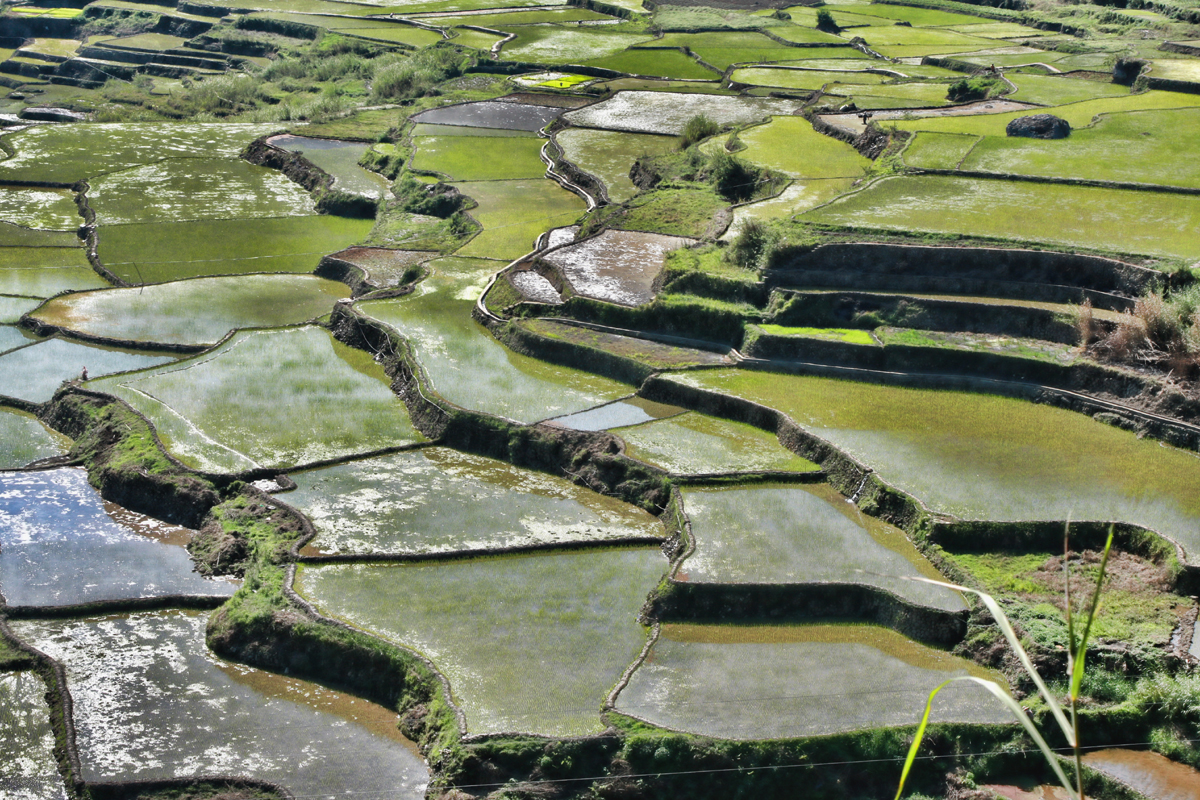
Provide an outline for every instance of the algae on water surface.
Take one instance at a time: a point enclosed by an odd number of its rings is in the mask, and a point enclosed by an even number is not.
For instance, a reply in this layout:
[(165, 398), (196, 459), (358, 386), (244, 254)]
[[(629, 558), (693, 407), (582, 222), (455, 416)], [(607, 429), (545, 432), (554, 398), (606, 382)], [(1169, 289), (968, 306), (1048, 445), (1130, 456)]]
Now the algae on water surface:
[(428, 656), (449, 679), (454, 696), (465, 710), (469, 733), (512, 731), (558, 736), (601, 732), (600, 707), (624, 670), (638, 657), (646, 639), (636, 615), (667, 565), (658, 548), (537, 554), (463, 561), (386, 566), (348, 565), (304, 567), (297, 577), (297, 588), (325, 612)]
[(0, 795), (7, 800), (68, 800), (68, 795), (60, 777), (54, 751), (55, 739), (50, 720), (50, 711), (45, 699), (46, 685), (37, 673), (30, 671), (0, 673), (0, 766)]
[(814, 471), (818, 466), (785, 449), (774, 434), (749, 425), (692, 412), (629, 427), (615, 428), (611, 431), (625, 440), (629, 456), (677, 474), (693, 474), (764, 471)]

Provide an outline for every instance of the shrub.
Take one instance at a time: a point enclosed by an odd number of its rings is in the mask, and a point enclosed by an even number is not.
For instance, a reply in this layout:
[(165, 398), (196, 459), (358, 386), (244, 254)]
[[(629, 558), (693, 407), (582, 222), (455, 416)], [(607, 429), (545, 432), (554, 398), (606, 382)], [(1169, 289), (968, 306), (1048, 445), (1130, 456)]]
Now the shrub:
[(701, 113), (688, 120), (684, 127), (679, 147), (680, 150), (685, 150), (694, 144), (704, 139), (717, 134), (720, 130), (720, 126), (714, 121)]
[(826, 9), (822, 8), (817, 10), (816, 19), (816, 28), (822, 31), (836, 34), (841, 30), (840, 26), (837, 24), (831, 12)]
[(964, 78), (950, 85), (946, 97), (953, 102), (966, 102), (977, 100), (986, 99), (999, 84), (998, 80), (983, 78)]
[(768, 254), (778, 239), (778, 235), (765, 223), (756, 219), (750, 219), (742, 227), (725, 254), (728, 261), (746, 269), (757, 270), (763, 266)]
[(383, 64), (376, 70), (371, 87), (376, 98), (398, 100), (411, 99), (428, 94), (437, 84), (462, 74), (470, 63), (469, 59), (453, 47), (436, 45), (420, 51), (406, 59)]

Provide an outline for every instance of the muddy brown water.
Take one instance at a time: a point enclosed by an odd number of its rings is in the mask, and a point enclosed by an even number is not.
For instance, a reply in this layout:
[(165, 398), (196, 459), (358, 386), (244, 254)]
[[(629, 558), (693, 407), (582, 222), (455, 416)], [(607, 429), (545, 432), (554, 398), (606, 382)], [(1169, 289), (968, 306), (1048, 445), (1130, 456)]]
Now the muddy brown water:
[(1170, 760), (1154, 752), (1123, 749), (1106, 749), (1087, 754), (1082, 758), (1085, 764), (1134, 789), (1152, 800), (1200, 800), (1200, 772), (1193, 768)]

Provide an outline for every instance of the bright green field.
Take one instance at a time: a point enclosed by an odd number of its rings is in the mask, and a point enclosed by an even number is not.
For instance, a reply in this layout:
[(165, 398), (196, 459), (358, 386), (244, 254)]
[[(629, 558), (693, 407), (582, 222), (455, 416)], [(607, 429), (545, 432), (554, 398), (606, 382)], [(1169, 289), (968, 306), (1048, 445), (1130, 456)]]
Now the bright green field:
[(234, 328), (261, 328), (296, 324), (329, 314), (336, 300), (350, 296), (349, 288), (344, 284), (311, 276), (291, 275), (249, 275), (233, 277), (202, 278), (148, 286), (68, 295), (50, 300), (35, 316), (43, 322), (92, 335), (143, 342), (193, 344), (214, 344)]
[(496, 341), (471, 315), (472, 307), (498, 264), (489, 261), (454, 258), (430, 262), (435, 273), (420, 284), (412, 295), (397, 299), (361, 302), (357, 308), (394, 328), (413, 344), (417, 357), (436, 392), (453, 404), (527, 423), (580, 411), (631, 393), (631, 388), (615, 381), (517, 354)]
[(950, 103), (947, 97), (948, 85), (944, 83), (912, 82), (908, 83), (864, 86), (860, 85), (832, 83), (825, 88), (826, 93), (851, 96), (860, 107), (871, 107), (871, 101), (877, 98), (897, 107), (933, 107), (946, 105)]
[(656, 518), (638, 508), (578, 486), (559, 476), (516, 468), (506, 463), (445, 448), (425, 448), (415, 451), (359, 461), (292, 475), (299, 487), (282, 499), (303, 512), (316, 526), (319, 536), (305, 548), (305, 553), (425, 553), (605, 540), (629, 537), (664, 537), (664, 529)]
[(0, 162), (0, 179), (35, 180), (68, 183), (114, 171), (179, 157), (236, 159), (243, 148), (255, 138), (278, 128), (277, 124), (177, 123), (156, 122), (74, 125), (40, 125), (6, 137), (6, 142), (16, 150), (15, 155)]
[[(1090, 100), (1058, 107), (1053, 110), (1053, 114), (1067, 120), (1074, 129), (1088, 126), (1097, 115), (1127, 111), (1158, 110), (1200, 107), (1200, 95), (1167, 92), (1149, 91), (1139, 94)], [(1028, 115), (1028, 110), (998, 114), (988, 114), (969, 116), (930, 117), (886, 123), (901, 129), (913, 131), (928, 131), (1004, 137), (1006, 124), (1016, 118)]]
[(638, 611), (667, 566), (658, 548), (648, 549), (549, 554), (442, 563), (305, 567), (297, 575), (297, 589), (325, 612), (428, 656), (449, 679), (454, 697), (464, 709), (470, 733), (514, 731), (563, 736), (602, 731), (599, 709), (623, 672), (639, 654), (645, 642), (645, 631), (637, 622)]
[[(930, 691), (951, 676), (968, 675), (998, 679), (970, 661), (915, 643), (893, 631), (872, 626), (710, 626), (666, 624), (647, 659), (617, 699), (616, 710), (661, 726), (708, 736), (735, 739), (791, 738), (886, 726), (912, 726), (919, 719)], [(955, 683), (943, 690), (934, 702), (932, 720), (944, 722), (1012, 723), (1007, 710), (982, 688), (972, 683)]]
[[(1158, 194), (1115, 189), (925, 175), (884, 178), (865, 189), (803, 215), (804, 219), (828, 224), (1006, 238), (1196, 260), (1200, 255), (1200, 241), (1194, 234), (1200, 226), (1200, 197)], [(1137, 224), (1130, 224), (1128, 208), (1138, 208)]]
[(48, 297), (66, 290), (83, 290), (107, 287), (107, 283), (91, 268), (81, 247), (0, 247), (0, 293), (37, 297)]
[(957, 169), (959, 164), (972, 148), (981, 141), (981, 137), (972, 135), (948, 133), (920, 132), (912, 139), (903, 151), (903, 160), (908, 166), (921, 169)]
[(622, 202), (637, 193), (638, 189), (629, 178), (629, 172), (635, 160), (644, 155), (659, 155), (673, 151), (677, 146), (677, 137), (580, 128), (568, 128), (556, 134), (556, 140), (563, 149), (567, 160), (600, 179), (605, 185), (610, 201)]
[(680, 79), (712, 80), (719, 77), (718, 73), (703, 66), (694, 59), (677, 50), (630, 49), (617, 54), (584, 62), (588, 66), (610, 69), (634, 75)]
[(1150, 75), (1154, 77), (1193, 82), (1200, 82), (1200, 67), (1195, 59), (1162, 59), (1154, 61)]
[(91, 180), (88, 197), (100, 225), (177, 222), (207, 220), (305, 216), (316, 214), (314, 203), (308, 192), (276, 170), (253, 165), (240, 159), (209, 159), (173, 158), (146, 166), (112, 173)]
[(771, 335), (784, 336), (800, 336), (841, 341), (854, 344), (871, 345), (877, 344), (871, 335), (870, 331), (858, 329), (843, 329), (800, 327), (790, 327), (768, 324), (763, 324), (756, 327)]
[(611, 17), (581, 8), (569, 6), (561, 6), (523, 11), (513, 11), (482, 14), (473, 14), (469, 16), (431, 16), (422, 18), (422, 22), (439, 26), (447, 26), (459, 24), (469, 24), (489, 28), (497, 28), (503, 26), (607, 20)]
[(485, 227), (483, 231), (456, 253), (463, 256), (508, 260), (517, 258), (531, 251), (537, 236), (552, 228), (573, 224), (584, 212), (587, 206), (582, 199), (548, 179), (467, 182), (456, 184), (461, 192), (477, 201), (478, 207), (468, 212)]
[(790, 42), (809, 44), (826, 44), (833, 45), (847, 41), (845, 38), (806, 27), (792, 25), (794, 26), (783, 26), (772, 28), (771, 32), (777, 36)]
[(0, 411), (0, 469), (14, 469), (22, 467), (36, 460), (62, 454), (69, 448), (70, 442), (64, 437), (48, 429), (32, 415), (3, 407)]
[(806, 211), (831, 200), (849, 190), (853, 182), (854, 178), (836, 178), (819, 180), (795, 181), (776, 197), (734, 208), (734, 219), (729, 229), (721, 239), (728, 239), (733, 235), (750, 219), (764, 220), (781, 218)]
[(0, 248), (12, 249), (23, 248), (81, 248), (81, 241), (74, 230), (60, 231), (33, 229), (21, 226), (0, 219)]
[(797, 178), (813, 179), (818, 178), (855, 177), (863, 175), (871, 162), (859, 154), (852, 146), (814, 131), (811, 124), (803, 117), (774, 117), (770, 123), (752, 128), (740, 134), (739, 138), (746, 145), (746, 149), (738, 153), (738, 157), (780, 171)]
[[(652, 43), (656, 46), (688, 47), (706, 62), (722, 70), (734, 63), (776, 62), (794, 59), (802, 55), (809, 55), (808, 49), (792, 48), (768, 38), (759, 32), (733, 32), (671, 33)], [(851, 51), (857, 56), (859, 51)]]
[(1200, 552), (1200, 461), (1190, 454), (1065, 410), (996, 396), (898, 388), (851, 382), (744, 371), (726, 370), (670, 378), (751, 399), (784, 412), (801, 424), (878, 470), (882, 478), (924, 500), (933, 511), (974, 519), (1005, 520), (1115, 520), (1145, 525), (1178, 541), (1191, 553)]
[(621, 437), (627, 444), (626, 455), (677, 474), (700, 474), (759, 471), (814, 471), (818, 466), (783, 448), (775, 435), (749, 425), (692, 412), (629, 427), (611, 429), (612, 433)]
[(908, 22), (915, 27), (927, 27), (974, 24), (984, 22), (983, 18), (931, 9), (893, 5), (856, 5), (852, 12), (864, 16), (881, 18), (887, 20)]
[(382, 19), (357, 19), (327, 15), (272, 13), (269, 18), (318, 26), (336, 33), (407, 45), (419, 48), (443, 41), (439, 33), (414, 26)]
[(1074, 131), (1066, 140), (1052, 140), (985, 137), (962, 163), (962, 169), (1003, 173), (1155, 184), (1200, 188), (1200, 163), (1192, 157), (1200, 140), (1200, 108), (1169, 111), (1134, 112), (1105, 116), (1089, 128)]
[(1038, 75), (1030, 73), (1013, 73), (1007, 76), (1018, 88), (1016, 92), (1006, 96), (1009, 99), (1042, 105), (1057, 106), (1105, 97), (1117, 97), (1129, 94), (1128, 87), (1101, 81), (1076, 79), (1051, 75)]
[(860, 583), (883, 589), (916, 604), (955, 612), (967, 608), (959, 593), (905, 578), (920, 577), (942, 580), (940, 574), (916, 549), (901, 530), (864, 513), (828, 484), (682, 489), (696, 550), (682, 564), (676, 579), (702, 583), (794, 584), (805, 583)]
[(868, 85), (882, 83), (889, 80), (888, 76), (875, 73), (826, 70), (791, 69), (752, 67), (734, 70), (730, 77), (735, 82), (758, 86), (764, 86), (813, 91), (833, 82)]
[(281, 468), (418, 442), (424, 438), (413, 428), (403, 402), (390, 391), (388, 378), (368, 353), (343, 345), (321, 328), (305, 328), (238, 334), (217, 350), (166, 368), (91, 383), (97, 389), (117, 395), (151, 418), (171, 453), (197, 468), (232, 472), (260, 465)]
[(262, 272), (311, 272), (323, 256), (365, 240), (374, 224), (372, 220), (354, 219), (329, 215), (256, 219), (205, 220), (174, 223), (104, 226), (100, 232), (98, 252), (102, 263), (119, 276), (132, 283), (155, 283), (200, 276)]
[(471, 30), (460, 27), (454, 27), (452, 31), (454, 35), (454, 43), (461, 46), (473, 48), (487, 52), (498, 42), (502, 40), (503, 36), (479, 31)]
[(517, 137), (420, 136), (413, 139), (416, 150), (411, 163), (414, 169), (439, 172), (454, 180), (469, 180), (476, 181), (541, 178), (547, 168), (538, 155), (545, 141), (532, 135)]

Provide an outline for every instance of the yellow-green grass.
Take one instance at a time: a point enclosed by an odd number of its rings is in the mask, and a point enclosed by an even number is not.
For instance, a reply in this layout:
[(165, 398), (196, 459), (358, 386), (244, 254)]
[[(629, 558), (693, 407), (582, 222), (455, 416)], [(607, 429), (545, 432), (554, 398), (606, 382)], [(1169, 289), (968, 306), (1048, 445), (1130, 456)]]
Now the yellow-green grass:
[(102, 226), (123, 224), (295, 216), (309, 216), (317, 213), (312, 197), (305, 189), (276, 170), (254, 165), (239, 159), (173, 158), (140, 167), (109, 173), (90, 180), (89, 202)]
[(1193, 455), (1066, 410), (998, 396), (880, 386), (864, 383), (734, 370), (673, 375), (669, 379), (736, 395), (780, 410), (804, 426), (878, 470), (881, 478), (922, 499), (933, 511), (973, 519), (1004, 520), (1090, 520), (1123, 521), (1146, 526), (1178, 541), (1190, 553), (1200, 552), (1200, 462)]
[(807, 27), (794, 25), (771, 28), (771, 33), (786, 41), (807, 44), (827, 44), (832, 45), (848, 41), (846, 38)]
[(58, 19), (71, 19), (79, 16), (83, 13), (81, 9), (71, 8), (47, 8), (31, 6), (21, 6), (13, 8), (7, 10), (11, 13), (13, 13), (23, 16), (29, 16), (46, 17)]
[(624, 229), (698, 238), (705, 233), (717, 213), (728, 206), (728, 202), (710, 189), (659, 189), (638, 196), (629, 202), (629, 208), (619, 225)]
[(868, 107), (868, 100), (875, 99), (890, 105), (887, 107), (933, 107), (946, 105), (950, 103), (947, 97), (948, 83), (915, 82), (867, 86), (852, 84), (832, 83), (825, 87), (827, 94), (851, 96), (860, 107)]
[[(873, 183), (867, 188), (802, 215), (810, 221), (843, 226), (991, 237), (1193, 260), (1200, 257), (1200, 240), (1194, 234), (1200, 226), (1200, 197), (1105, 188), (926, 175), (889, 177)], [(1128, 208), (1138, 208), (1137, 225), (1129, 224)]]
[(0, 469), (17, 469), (39, 459), (60, 455), (70, 447), (70, 440), (48, 429), (34, 416), (25, 412), (5, 408), (0, 410)]
[(766, 220), (787, 217), (809, 210), (829, 201), (851, 189), (855, 178), (834, 178), (830, 179), (799, 181), (792, 182), (779, 196), (754, 203), (740, 206), (734, 209), (734, 219), (723, 238), (727, 239), (735, 236), (748, 219)]
[(690, 520), (695, 549), (681, 565), (676, 579), (696, 583), (777, 584), (830, 583), (861, 584), (877, 587), (915, 604), (953, 612), (967, 608), (958, 592), (910, 580), (915, 577), (945, 580), (932, 564), (911, 544), (902, 530), (863, 513), (829, 484), (823, 484), (683, 489), (684, 505)]
[[(457, 136), (482, 137), (492, 138), (499, 137), (525, 137), (530, 135), (534, 132), (522, 130), (513, 130), (502, 128), (487, 128), (429, 123), (414, 123), (410, 132), (413, 137), (434, 137)], [(394, 152), (396, 146), (387, 144), (377, 144), (372, 148), (380, 152)], [(391, 147), (391, 151), (383, 149)], [(420, 179), (424, 176), (415, 176)]]
[(1154, 60), (1149, 74), (1153, 77), (1174, 80), (1194, 82), (1200, 83), (1200, 62), (1195, 59), (1167, 59)]
[(1045, 34), (1041, 30), (1011, 22), (989, 21), (980, 20), (972, 23), (959, 24), (944, 26), (948, 29), (973, 36), (997, 39), (1014, 39), (1022, 37), (1036, 37)]
[(814, 131), (811, 122), (801, 117), (781, 117), (773, 117), (770, 123), (752, 128), (741, 133), (739, 137), (747, 148), (738, 153), (738, 157), (801, 179), (855, 177), (863, 175), (871, 162), (856, 151), (852, 146)]
[(40, 308), (34, 316), (44, 323), (95, 336), (150, 343), (191, 344), (214, 344), (233, 329), (272, 327), (296, 324), (327, 315), (338, 300), (349, 296), (349, 288), (344, 284), (306, 275), (248, 275), (197, 279), (140, 287), (89, 292), (56, 297)]
[(858, 329), (848, 329), (801, 327), (794, 327), (769, 324), (756, 326), (768, 334), (778, 336), (795, 336), (840, 341), (848, 343), (866, 345), (873, 345), (877, 344), (870, 331)]
[(31, 402), (47, 402), (63, 381), (79, 378), (85, 366), (92, 377), (157, 366), (175, 361), (172, 357), (129, 352), (111, 348), (89, 346), (59, 338), (51, 338), (34, 345), (13, 350), (0, 357), (0, 394)]
[(1005, 96), (1009, 99), (1048, 106), (1057, 106), (1105, 97), (1118, 97), (1129, 93), (1128, 87), (1113, 83), (1093, 80), (1086, 80), (1054, 75), (1040, 75), (1029, 73), (1012, 73), (1006, 77), (1017, 86), (1017, 91)]
[(766, 86), (811, 91), (817, 90), (829, 83), (837, 82), (845, 84), (879, 84), (891, 79), (886, 75), (876, 73), (843, 71), (751, 67), (735, 69), (729, 77), (733, 82), (757, 86)]
[(500, 265), (491, 260), (452, 258), (431, 262), (432, 273), (410, 297), (362, 302), (357, 306), (366, 314), (394, 328), (410, 342), (435, 392), (455, 405), (527, 423), (584, 410), (629, 394), (632, 389), (624, 384), (567, 367), (558, 366), (510, 351), (471, 317), (472, 308), (491, 275)]
[(621, 202), (628, 199), (639, 191), (628, 176), (635, 160), (643, 155), (650, 156), (665, 154), (676, 149), (678, 144), (677, 137), (580, 128), (568, 128), (556, 134), (556, 140), (563, 149), (566, 159), (585, 171), (599, 178), (605, 185), (610, 201)]
[(288, 467), (419, 442), (424, 438), (412, 426), (403, 402), (390, 390), (390, 381), (370, 354), (341, 344), (322, 328), (306, 328), (240, 333), (216, 350), (169, 367), (92, 382), (93, 387), (120, 396), (152, 420), (169, 451), (189, 465), (206, 470), (235, 471), (257, 466)]
[(114, 38), (103, 37), (89, 39), (89, 45), (102, 44), (107, 47), (162, 51), (182, 47), (188, 39), (161, 33), (142, 33), (133, 35)]
[(38, 125), (4, 138), (15, 154), (0, 162), (0, 180), (27, 180), (72, 183), (88, 177), (156, 162), (168, 157), (221, 158), (236, 159), (244, 147), (259, 136), (279, 129), (276, 124), (157, 123), (122, 123), (69, 126), (57, 125)]
[(411, 162), (414, 169), (438, 172), (451, 179), (476, 181), (541, 178), (547, 170), (539, 155), (544, 141), (531, 134), (520, 137), (503, 137), (481, 138), (462, 136), (430, 136), (414, 137), (413, 141), (416, 151)]
[(688, 47), (706, 62), (722, 70), (734, 63), (774, 62), (794, 59), (800, 54), (808, 55), (807, 48), (803, 51), (777, 42), (757, 32), (708, 32), (704, 33), (671, 33), (652, 43), (656, 46)]
[(466, 182), (455, 184), (462, 194), (474, 199), (479, 205), (469, 212), (485, 229), (458, 251), (458, 255), (505, 260), (515, 259), (531, 251), (537, 237), (548, 229), (573, 224), (587, 208), (582, 199), (551, 181), (544, 179)]
[(664, 78), (683, 79), (712, 80), (719, 77), (719, 73), (698, 63), (695, 59), (677, 50), (641, 49), (632, 48), (620, 53), (584, 62), (588, 66), (614, 70), (629, 74)]
[(375, 141), (388, 132), (391, 128), (401, 126), (403, 119), (398, 109), (389, 108), (366, 110), (326, 122), (295, 125), (291, 127), (291, 131), (307, 135), (338, 139), (348, 139), (364, 141)]
[(594, 542), (633, 537), (665, 537), (663, 525), (648, 512), (576, 485), (565, 478), (518, 468), (499, 461), (438, 447), (354, 462), (292, 475), (298, 486), (285, 500), (312, 520), (319, 534), (304, 552), (323, 553), (433, 553), (578, 542)]
[(595, 79), (591, 76), (572, 74), (563, 74), (558, 77), (536, 84), (542, 87), (560, 89), (569, 89)]
[(0, 246), (0, 293), (34, 297), (48, 297), (63, 291), (101, 288), (109, 286), (91, 267), (82, 247), (20, 247)]
[[(1091, 100), (1055, 107), (1051, 113), (1064, 119), (1074, 128), (1086, 127), (1097, 115), (1133, 111), (1193, 108), (1200, 106), (1200, 95), (1172, 92), (1148, 91), (1143, 93)], [(1006, 125), (1015, 118), (1041, 112), (1017, 111), (999, 114), (986, 114), (970, 116), (929, 117), (911, 120), (900, 120), (881, 124), (911, 131), (927, 131), (1004, 137)]]
[(560, 736), (602, 732), (601, 706), (624, 672), (643, 649), (646, 633), (637, 622), (638, 611), (668, 565), (657, 548), (647, 549), (544, 554), (439, 563), (305, 567), (298, 574), (297, 589), (324, 612), (428, 656), (450, 681), (451, 692), (464, 710), (469, 733), (521, 732)]
[(364, 240), (371, 230), (374, 221), (325, 215), (318, 216), (233, 220), (205, 220), (171, 223), (105, 226), (100, 234), (99, 254), (102, 262), (115, 274), (132, 283), (155, 283), (199, 276), (264, 272), (311, 272), (324, 256)]
[(22, 45), (17, 53), (33, 53), (70, 58), (74, 56), (82, 42), (74, 39), (40, 38), (36, 38)]
[(501, 35), (472, 30), (460, 26), (452, 28), (453, 38), (452, 40), (454, 44), (489, 52), (495, 44), (505, 38)]
[(336, 33), (408, 45), (419, 48), (433, 44), (442, 40), (440, 33), (419, 27), (382, 19), (359, 19), (320, 14), (290, 14), (275, 12), (266, 18), (321, 27)]
[[(833, 14), (836, 23), (844, 28), (884, 25), (894, 25), (896, 22), (881, 17), (865, 15), (857, 13), (858, 7), (852, 11), (841, 9), (850, 7), (847, 4), (839, 7), (826, 8)], [(816, 16), (817, 8), (806, 6), (794, 6), (785, 10), (792, 18), (792, 22), (798, 26), (815, 27), (817, 21)], [(847, 36), (859, 35), (862, 31), (848, 31)], [(861, 3), (855, 3), (851, 5), (862, 7), (866, 5)]]
[(813, 471), (820, 467), (782, 447), (774, 434), (744, 424), (691, 412), (682, 415), (611, 430), (626, 442), (626, 455), (677, 474), (702, 474), (757, 471)]
[(1195, 188), (1200, 187), (1200, 165), (1192, 155), (1200, 138), (1200, 108), (1183, 110), (1136, 112), (1107, 115), (1088, 128), (1074, 131), (1069, 138), (1060, 140), (984, 137), (962, 162), (961, 169), (1013, 174), (1154, 184)]
[(77, 733), (74, 742), (84, 766), (78, 777), (91, 783), (127, 780), (132, 773), (142, 780), (194, 781), (196, 775), (236, 774), (287, 787), (299, 797), (331, 796), (412, 798), (421, 796), (430, 774), (412, 743), (398, 734), (395, 712), (323, 686), (219, 659), (204, 643), (208, 611), (171, 611), (20, 622), (19, 636), (61, 663), (71, 694)]
[(645, 34), (605, 31), (601, 28), (562, 27), (551, 25), (519, 26), (500, 29), (516, 34), (517, 38), (505, 44), (501, 54), (504, 59), (549, 64), (578, 64), (616, 54), (646, 39)]
[(74, 230), (58, 231), (27, 228), (4, 220), (0, 220), (0, 248), (23, 249), (41, 248), (74, 249), (81, 247), (81, 243)]
[[(616, 710), (667, 728), (727, 739), (780, 739), (913, 724), (933, 688), (952, 676), (967, 674), (1004, 682), (1002, 678), (965, 659), (916, 643), (891, 630), (872, 626), (832, 625), (733, 626), (665, 624), (648, 657), (617, 698)], [(943, 690), (934, 702), (932, 719), (936, 722), (1012, 723), (1007, 710), (982, 688), (972, 683), (955, 683)]]
[(871, 5), (855, 5), (854, 14), (872, 17), (877, 17), (896, 22), (902, 21), (910, 23), (915, 28), (974, 24), (984, 22), (984, 18), (933, 9), (895, 5), (869, 4)]
[(978, 136), (952, 133), (920, 132), (908, 143), (903, 152), (904, 163), (911, 167), (923, 169), (957, 169), (961, 161), (982, 138)]
[(874, 27), (860, 32), (870, 47), (883, 52), (880, 48), (903, 47), (915, 47), (928, 48), (944, 52), (966, 52), (995, 47), (996, 42), (980, 37), (975, 37), (949, 30), (894, 25), (883, 27)]
[(501, 11), (493, 13), (473, 14), (466, 16), (423, 16), (420, 21), (437, 26), (445, 26), (469, 24), (489, 28), (497, 28), (503, 26), (611, 20), (607, 15), (572, 6), (560, 6), (521, 11)]

